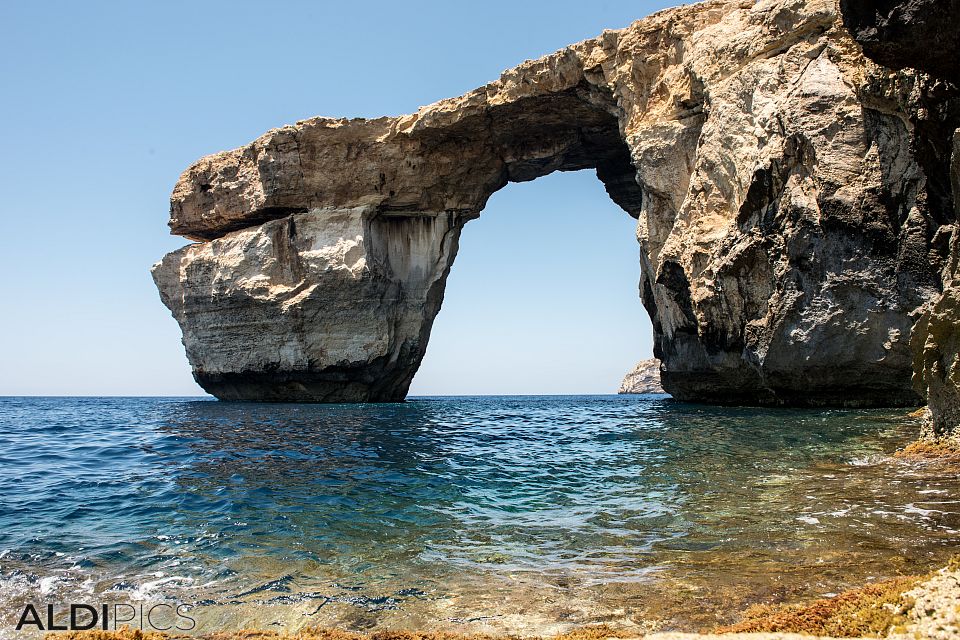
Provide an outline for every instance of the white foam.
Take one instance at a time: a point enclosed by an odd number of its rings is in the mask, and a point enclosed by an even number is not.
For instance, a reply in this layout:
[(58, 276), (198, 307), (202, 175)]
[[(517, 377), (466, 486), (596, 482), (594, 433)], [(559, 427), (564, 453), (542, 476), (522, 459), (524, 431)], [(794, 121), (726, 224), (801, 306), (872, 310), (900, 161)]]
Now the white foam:
[(929, 516), (936, 513), (946, 513), (939, 510), (928, 509), (924, 509), (916, 506), (912, 503), (910, 503), (904, 506), (904, 513), (912, 513), (924, 516)]
[(45, 577), (40, 580), (39, 585), (39, 590), (42, 595), (47, 595), (53, 592), (56, 585), (59, 579), (56, 577)]

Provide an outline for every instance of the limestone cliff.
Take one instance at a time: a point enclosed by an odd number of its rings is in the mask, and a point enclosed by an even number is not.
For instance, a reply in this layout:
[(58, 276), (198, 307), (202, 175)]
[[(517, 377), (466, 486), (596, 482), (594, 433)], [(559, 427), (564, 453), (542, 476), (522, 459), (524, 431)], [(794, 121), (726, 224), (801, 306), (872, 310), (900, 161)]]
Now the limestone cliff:
[(956, 55), (960, 42), (960, 1), (949, 0), (841, 0), (840, 4), (845, 22), (868, 56), (895, 69), (916, 68), (931, 75), (922, 79), (917, 90), (900, 100), (914, 130), (913, 147), (933, 185), (930, 191), (944, 203), (943, 208), (953, 207), (952, 216), (947, 211), (937, 235), (941, 238), (950, 237), (950, 254), (942, 273), (944, 292), (927, 307), (914, 328), (912, 342), (915, 360), (915, 387), (927, 398), (929, 409), (925, 435), (930, 438), (949, 438), (960, 441), (960, 236), (955, 225), (960, 209), (960, 111), (960, 64)]
[(660, 382), (660, 362), (656, 359), (647, 359), (639, 362), (624, 378), (618, 392), (620, 394), (660, 394), (665, 393)]
[(414, 115), (366, 120), (315, 118), (270, 131), (245, 147), (203, 158), (184, 173), (171, 196), (172, 232), (202, 241), (166, 256), (153, 270), (162, 297), (182, 327), (188, 357), (200, 385), (220, 398), (322, 401), (385, 401), (402, 399), (421, 360), (464, 224), (479, 215), (490, 195), (510, 182), (525, 181), (559, 170), (594, 169), (612, 199), (636, 220), (641, 252), (640, 296), (654, 323), (655, 356), (662, 361), (663, 387), (679, 399), (722, 403), (874, 405), (915, 405), (908, 338), (919, 308), (939, 293), (946, 243), (935, 236), (948, 214), (911, 146), (912, 124), (896, 99), (917, 80), (908, 73), (893, 76), (864, 58), (839, 18), (834, 0), (713, 0), (660, 13), (514, 68), (476, 91), (422, 108)]

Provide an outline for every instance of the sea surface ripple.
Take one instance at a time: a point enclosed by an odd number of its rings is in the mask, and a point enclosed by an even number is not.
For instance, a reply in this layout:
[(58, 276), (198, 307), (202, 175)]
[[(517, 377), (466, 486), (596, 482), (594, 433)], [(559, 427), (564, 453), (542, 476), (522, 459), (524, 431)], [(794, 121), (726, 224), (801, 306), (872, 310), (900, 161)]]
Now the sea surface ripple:
[(900, 411), (723, 409), (677, 403), (663, 396), (416, 397), (403, 404), (363, 405), (242, 404), (180, 398), (0, 398), (0, 635), (27, 602), (173, 602), (189, 605), (200, 631), (254, 626), (292, 629), (317, 623), (360, 629), (414, 627), (543, 633), (592, 622), (667, 628), (694, 628), (726, 619), (735, 606), (824, 595), (875, 577), (925, 570), (948, 557), (960, 541), (959, 476), (889, 457), (915, 434), (917, 425)]

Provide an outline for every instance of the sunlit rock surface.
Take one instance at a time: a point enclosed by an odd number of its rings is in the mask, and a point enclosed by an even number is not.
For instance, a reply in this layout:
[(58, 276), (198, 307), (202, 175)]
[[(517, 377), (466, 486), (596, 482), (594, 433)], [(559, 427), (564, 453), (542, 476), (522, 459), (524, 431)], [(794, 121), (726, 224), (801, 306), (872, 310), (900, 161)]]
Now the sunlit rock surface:
[(557, 170), (594, 169), (613, 200), (637, 220), (641, 267), (640, 295), (652, 319), (664, 388), (679, 399), (721, 403), (813, 405), (911, 405), (920, 401), (910, 382), (912, 360), (908, 340), (919, 307), (939, 293), (946, 243), (935, 240), (945, 214), (911, 148), (911, 123), (896, 98), (912, 81), (868, 62), (841, 23), (834, 0), (715, 0), (663, 12), (519, 66), (471, 93), (422, 108), (414, 115), (372, 120), (312, 119), (270, 131), (246, 147), (205, 157), (182, 174), (171, 199), (172, 232), (202, 241), (165, 257), (153, 270), (162, 297), (182, 327), (187, 354), (199, 383), (217, 397), (248, 400), (389, 401), (402, 399), (422, 358), (463, 225), (479, 215), (490, 195), (510, 182), (527, 181)]
[(198, 384), (220, 399), (277, 401), (294, 400), (337, 402), (402, 400), (424, 352), (432, 321), (440, 305), (445, 277), (456, 251), (461, 221), (457, 213), (401, 217), (379, 214), (371, 207), (317, 210), (275, 220), (168, 254), (153, 270), (163, 300), (184, 329), (184, 344)]

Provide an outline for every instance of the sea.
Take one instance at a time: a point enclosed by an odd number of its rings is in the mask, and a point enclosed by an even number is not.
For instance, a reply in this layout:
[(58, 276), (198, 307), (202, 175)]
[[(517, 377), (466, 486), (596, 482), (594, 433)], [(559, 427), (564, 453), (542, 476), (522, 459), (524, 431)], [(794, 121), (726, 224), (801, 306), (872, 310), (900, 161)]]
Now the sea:
[(891, 454), (917, 436), (918, 424), (902, 410), (720, 408), (679, 403), (664, 395), (610, 396), (413, 397), (399, 404), (333, 405), (229, 403), (197, 398), (61, 397), (0, 397), (0, 638), (39, 635), (36, 623), (14, 630), (31, 606), (46, 623), (65, 624), (71, 604), (84, 604), (130, 626), (195, 633), (246, 628), (289, 631), (315, 626), (357, 630), (408, 629), (546, 635), (593, 623), (634, 630), (701, 630), (730, 621), (751, 604), (819, 598), (884, 577), (925, 572), (949, 560), (960, 544), (960, 475), (957, 468), (899, 459)]

